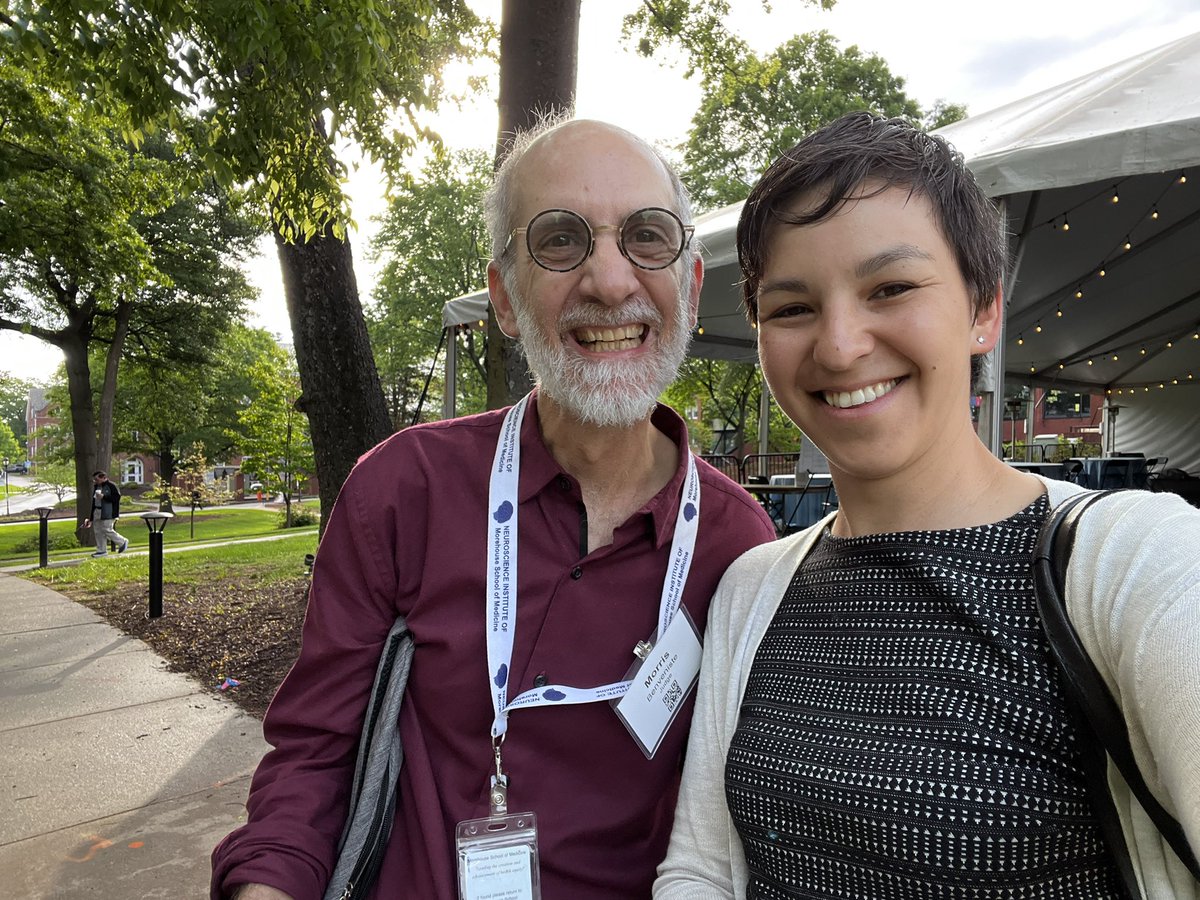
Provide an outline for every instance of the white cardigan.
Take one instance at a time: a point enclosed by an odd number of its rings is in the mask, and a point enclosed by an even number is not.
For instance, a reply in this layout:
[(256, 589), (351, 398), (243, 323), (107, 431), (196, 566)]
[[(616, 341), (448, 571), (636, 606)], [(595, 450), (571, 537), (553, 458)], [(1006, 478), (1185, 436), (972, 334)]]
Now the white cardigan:
[[(1193, 848), (1200, 848), (1200, 512), (1175, 495), (1128, 491), (1107, 498), (1082, 516), (1067, 576), (1067, 610), (1081, 640), (1125, 714), (1135, 758), (1148, 787), (1165, 809), (1179, 820)], [(803, 532), (754, 548), (735, 561), (721, 581), (710, 610), (695, 709), (672, 839), (654, 887), (654, 898), (746, 898), (748, 875), (742, 845), (727, 812), (724, 785), (725, 758), (735, 729), (747, 678), (760, 642), (797, 567), (828, 522), (829, 518)], [(1109, 783), (1146, 900), (1200, 900), (1200, 887), (1170, 850), (1110, 762)], [(1052, 507), (1082, 489), (1070, 483), (1044, 480)]]

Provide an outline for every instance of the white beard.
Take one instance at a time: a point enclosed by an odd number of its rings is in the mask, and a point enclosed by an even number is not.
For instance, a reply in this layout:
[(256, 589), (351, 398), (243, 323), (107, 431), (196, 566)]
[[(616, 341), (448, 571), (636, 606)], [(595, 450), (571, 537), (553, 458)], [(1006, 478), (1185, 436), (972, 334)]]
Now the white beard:
[(636, 298), (616, 308), (597, 305), (577, 305), (565, 310), (557, 326), (562, 334), (584, 326), (614, 327), (632, 322), (644, 322), (658, 334), (658, 352), (638, 360), (623, 358), (610, 361), (589, 359), (572, 352), (555, 335), (552, 340), (543, 333), (523, 301), (518, 301), (510, 286), (509, 295), (512, 300), (521, 336), (521, 345), (540, 391), (585, 423), (602, 427), (630, 427), (646, 419), (653, 410), (661, 393), (674, 379), (686, 355), (691, 339), (687, 292), (682, 289), (673, 322), (666, 328), (658, 310), (645, 298)]

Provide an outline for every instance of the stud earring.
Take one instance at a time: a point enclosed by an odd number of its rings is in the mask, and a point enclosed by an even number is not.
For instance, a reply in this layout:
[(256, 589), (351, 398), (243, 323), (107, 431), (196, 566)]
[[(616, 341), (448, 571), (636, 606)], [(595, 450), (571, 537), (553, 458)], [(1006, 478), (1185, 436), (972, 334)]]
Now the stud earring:
[(976, 338), (976, 342), (981, 345), (985, 344), (985, 337), (981, 336), (977, 336)]

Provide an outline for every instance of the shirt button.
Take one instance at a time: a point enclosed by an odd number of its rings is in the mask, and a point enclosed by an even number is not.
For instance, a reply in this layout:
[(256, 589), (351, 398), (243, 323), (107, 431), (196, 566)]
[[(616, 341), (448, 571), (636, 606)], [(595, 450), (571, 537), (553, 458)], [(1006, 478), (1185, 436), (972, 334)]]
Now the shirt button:
[(543, 672), (535, 677), (533, 683), (534, 687), (541, 688), (550, 682), (548, 678)]
[(569, 490), (571, 485), (569, 479), (564, 475), (560, 475), (557, 480), (557, 484), (561, 490)]
[(578, 580), (582, 577), (583, 571), (581, 567), (577, 566), (571, 570), (570, 575), (573, 580)]

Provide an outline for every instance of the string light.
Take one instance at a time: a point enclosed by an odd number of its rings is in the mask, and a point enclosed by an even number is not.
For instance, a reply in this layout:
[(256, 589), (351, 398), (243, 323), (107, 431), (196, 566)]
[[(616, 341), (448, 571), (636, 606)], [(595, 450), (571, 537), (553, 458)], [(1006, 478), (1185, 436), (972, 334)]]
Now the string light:
[(1070, 230), (1069, 222), (1065, 214), (1063, 218), (1062, 231), (1066, 232)]
[(1075, 295), (1076, 299), (1083, 299), (1083, 292), (1081, 286), (1076, 289)]
[(1123, 247), (1124, 251), (1130, 251), (1132, 244), (1129, 236), (1127, 235), (1124, 242)]
[(1056, 317), (1060, 318), (1064, 315), (1061, 309), (1061, 305), (1056, 308)]
[(1035, 328), (1035, 332), (1040, 334), (1042, 331), (1042, 327), (1040, 323), (1040, 322), (1036, 324)]
[(1092, 359), (1088, 359), (1087, 361), (1087, 365), (1089, 366), (1093, 366), (1094, 365), (1094, 361)]
[(1100, 268), (1098, 273), (1099, 277), (1105, 277), (1106, 275), (1106, 271), (1104, 268)]
[(486, 323), (485, 320), (480, 319), (479, 321), (478, 319), (478, 326), (481, 328), (485, 327)]
[(1032, 373), (1036, 373), (1036, 367), (1032, 366), (1030, 368), (1030, 372)]
[(1178, 184), (1185, 184), (1187, 181), (1187, 177), (1185, 173), (1181, 172), (1178, 179)]
[(1156, 220), (1160, 217), (1156, 205), (1152, 210), (1150, 218)]
[(1167, 349), (1173, 348), (1173, 343), (1174, 342), (1168, 341), (1166, 345)]
[(1017, 341), (1018, 346), (1023, 346), (1024, 342), (1023, 335), (1019, 335)]
[(1147, 351), (1145, 347), (1140, 348), (1140, 354), (1144, 356), (1145, 354), (1146, 356)]
[(1063, 370), (1065, 367), (1066, 366), (1062, 363), (1059, 363), (1058, 366), (1059, 370)]
[(698, 321), (697, 325), (696, 334), (699, 335), (704, 335), (704, 328), (702, 324)]
[(1118, 190), (1116, 185), (1114, 185), (1112, 199), (1111, 197), (1111, 201), (1114, 205), (1119, 202), (1119, 195)]
[(1115, 362), (1119, 360), (1119, 358), (1117, 354), (1113, 354), (1112, 359)]

